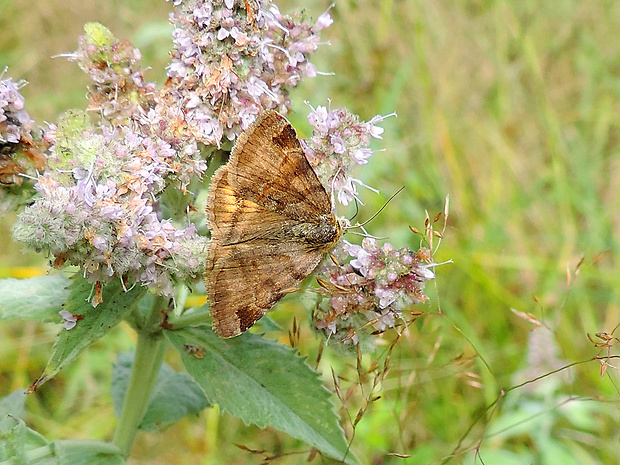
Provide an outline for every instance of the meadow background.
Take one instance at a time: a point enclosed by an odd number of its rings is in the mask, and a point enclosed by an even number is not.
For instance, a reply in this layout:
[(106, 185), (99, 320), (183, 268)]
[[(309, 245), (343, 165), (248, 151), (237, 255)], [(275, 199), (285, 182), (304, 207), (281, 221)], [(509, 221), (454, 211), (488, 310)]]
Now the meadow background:
[[(592, 357), (619, 354), (614, 339), (605, 347), (595, 347), (596, 333), (612, 333), (620, 322), (619, 297), (620, 157), (620, 2), (465, 0), (335, 1), (334, 24), (321, 35), (326, 43), (312, 59), (320, 71), (336, 73), (306, 81), (292, 94), (295, 112), (290, 119), (303, 135), (308, 132), (306, 100), (315, 105), (346, 106), (365, 119), (396, 111), (399, 117), (386, 120), (378, 151), (357, 175), (382, 193), (362, 192), (361, 218), (370, 217), (397, 188), (406, 187), (367, 229), (376, 236), (386, 236), (397, 247), (417, 248), (421, 241), (407, 226), (423, 229), (426, 209), (432, 217), (443, 210), (445, 196), (450, 195), (450, 215), (435, 261), (453, 259), (454, 263), (437, 268), (437, 279), (426, 287), (430, 301), (416, 309), (424, 312), (395, 345), (381, 391), (369, 392), (374, 374), (359, 378), (355, 359), (326, 349), (321, 365), (327, 385), (332, 385), (331, 368), (348, 379), (340, 381), (351, 421), (368, 398), (381, 394), (356, 425), (352, 449), (367, 464), (485, 463), (492, 464), (615, 464), (620, 456), (620, 383), (616, 358), (602, 375), (602, 363)], [(66, 108), (84, 108), (87, 79), (74, 64), (50, 56), (75, 50), (85, 21), (98, 21), (142, 50), (149, 80), (163, 83), (170, 44), (167, 16), (171, 5), (162, 1), (50, 1), (0, 0), (0, 66), (9, 66), (8, 76), (31, 83), (23, 89), (29, 113), (39, 122), (52, 121)], [(111, 438), (115, 424), (109, 390), (111, 366), (118, 352), (133, 348), (133, 331), (121, 325), (27, 401), (28, 424), (51, 438)], [(308, 449), (284, 434), (245, 425), (212, 409), (158, 433), (140, 435), (130, 463), (256, 464), (263, 458), (235, 445), (279, 455)], [(2, 322), (0, 330), (0, 396), (31, 383), (42, 372), (59, 326)], [(4, 216), (0, 225), (0, 277), (22, 277), (46, 273), (48, 259), (23, 251), (9, 239), (13, 216)], [(307, 328), (302, 306), (308, 297), (286, 299), (272, 316), (288, 328), (294, 315), (303, 322), (300, 351), (314, 361), (319, 343)], [(289, 0), (277, 2), (282, 11), (303, 7), (314, 19), (328, 7), (330, 1)], [(377, 359), (383, 367), (386, 345), (361, 361), (366, 369)], [(305, 463), (305, 453), (279, 457), (277, 464)], [(550, 372), (573, 362), (570, 370)]]

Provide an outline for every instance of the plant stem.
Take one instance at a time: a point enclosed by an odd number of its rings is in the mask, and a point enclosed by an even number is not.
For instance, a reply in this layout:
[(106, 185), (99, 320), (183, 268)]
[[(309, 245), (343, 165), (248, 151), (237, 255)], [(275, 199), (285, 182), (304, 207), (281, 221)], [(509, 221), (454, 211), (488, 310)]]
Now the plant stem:
[(188, 311), (179, 316), (169, 315), (168, 320), (167, 320), (175, 329), (179, 329), (190, 326), (194, 326), (202, 324), (211, 324), (210, 315), (208, 309), (201, 307), (201, 308)]
[(128, 456), (149, 403), (153, 387), (166, 350), (166, 342), (160, 326), (161, 318), (161, 309), (167, 306), (165, 299), (157, 296), (154, 300), (153, 305), (144, 325), (139, 329), (135, 357), (132, 367), (132, 373), (129, 385), (124, 400), (121, 416), (112, 442), (120, 449), (124, 456)]

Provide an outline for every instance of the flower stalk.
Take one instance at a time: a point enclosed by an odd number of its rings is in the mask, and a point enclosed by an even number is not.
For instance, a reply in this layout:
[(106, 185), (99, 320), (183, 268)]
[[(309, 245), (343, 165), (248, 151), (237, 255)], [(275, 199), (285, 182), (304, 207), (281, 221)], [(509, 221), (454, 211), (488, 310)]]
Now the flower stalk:
[(148, 407), (153, 387), (166, 350), (166, 341), (160, 326), (161, 316), (161, 308), (166, 306), (165, 299), (157, 296), (154, 301), (149, 315), (144, 326), (138, 330), (138, 336), (135, 357), (131, 377), (124, 401), (119, 421), (112, 443), (117, 446), (125, 457), (129, 455), (140, 425)]

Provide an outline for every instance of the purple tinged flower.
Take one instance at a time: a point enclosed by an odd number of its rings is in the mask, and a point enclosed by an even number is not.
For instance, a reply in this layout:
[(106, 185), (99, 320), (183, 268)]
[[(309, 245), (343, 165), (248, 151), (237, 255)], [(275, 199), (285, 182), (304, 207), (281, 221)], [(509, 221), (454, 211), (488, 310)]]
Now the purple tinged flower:
[(60, 311), (59, 310), (59, 314), (63, 319), (63, 327), (67, 330), (74, 328), (77, 324), (78, 319), (71, 312), (64, 310)]
[(329, 128), (327, 124), (327, 117), (328, 115), (327, 108), (323, 106), (317, 106), (308, 116), (308, 121), (319, 133), (324, 134), (328, 133)]
[(362, 185), (361, 181), (355, 178), (348, 176), (341, 175), (334, 178), (332, 182), (332, 187), (337, 193), (337, 198), (339, 203), (346, 206), (351, 202), (356, 199), (361, 203), (357, 196), (357, 190), (356, 185)]
[(369, 315), (368, 314), (369, 318), (373, 318), (373, 326), (379, 331), (384, 331), (389, 328), (394, 327), (396, 322), (395, 313), (389, 309), (383, 309), (378, 317), (375, 313)]
[[(177, 229), (169, 220), (160, 220), (154, 201), (167, 185), (177, 183), (184, 188), (194, 175), (200, 175), (206, 168), (204, 161), (198, 159), (195, 144), (182, 144), (176, 149), (156, 134), (165, 134), (168, 124), (150, 113), (145, 115), (144, 122), (137, 121), (132, 128), (103, 128), (99, 131), (87, 127), (80, 130), (82, 138), (74, 140), (67, 137), (66, 132), (81, 115), (68, 116), (54, 137), (62, 144), (62, 156), (55, 159), (56, 167), (39, 177), (36, 187), (41, 197), (24, 210), (14, 228), (14, 237), (40, 250), (46, 250), (69, 263), (83, 267), (84, 276), (92, 283), (120, 279), (139, 282), (161, 292), (172, 292), (174, 278), (189, 282), (200, 277), (202, 263), (196, 263), (195, 257), (203, 255), (206, 239), (199, 236), (194, 228)], [(96, 150), (83, 150), (84, 147), (96, 147)]]
[(352, 168), (356, 165), (366, 164), (373, 151), (368, 146), (372, 137), (379, 137), (383, 129), (375, 125), (385, 119), (379, 116), (374, 118), (369, 122), (360, 122), (358, 117), (344, 109), (330, 110), (323, 106), (318, 106), (312, 109), (307, 119), (314, 128), (312, 138), (305, 144), (306, 154), (314, 169), (325, 187), (333, 191), (339, 203), (347, 205), (354, 200), (362, 203), (358, 197), (357, 186), (363, 186), (375, 191), (375, 189), (365, 185), (359, 180), (351, 176)]
[[(427, 297), (423, 293), (424, 283), (435, 276), (429, 269), (434, 263), (423, 263), (430, 257), (429, 250), (422, 248), (416, 253), (406, 248), (396, 249), (389, 243), (380, 244), (375, 238), (365, 238), (360, 246), (344, 241), (333, 252), (337, 259), (342, 263), (346, 253), (352, 259), (346, 264), (336, 265), (326, 259), (318, 270), (322, 278), (329, 283), (323, 286), (325, 294), (331, 295), (327, 301), (323, 300), (318, 304), (314, 314), (315, 326), (333, 340), (357, 344), (356, 339), (351, 336), (374, 330), (380, 332), (395, 325), (402, 318), (401, 312), (414, 304), (426, 301)], [(336, 286), (332, 291), (330, 285)]]
[(330, 139), (330, 141), (333, 147), (333, 152), (336, 154), (341, 154), (345, 152), (346, 148), (345, 142), (344, 141), (340, 135), (332, 135)]
[(330, 14), (329, 13), (329, 9), (322, 14), (320, 15), (315, 24), (314, 28), (317, 32), (328, 27), (333, 23), (333, 19), (332, 19)]
[(211, 17), (213, 10), (213, 5), (209, 2), (205, 2), (202, 4), (196, 5), (192, 12), (194, 18), (197, 24), (200, 26), (208, 24), (209, 20)]
[(222, 41), (228, 37), (229, 37), (230, 33), (230, 31), (223, 27), (221, 28), (220, 28), (216, 36), (218, 40)]
[(367, 164), (369, 159), (372, 154), (372, 150), (369, 148), (360, 148), (353, 151), (352, 154), (353, 159), (359, 164)]
[(25, 98), (20, 94), (20, 89), (25, 83), (24, 81), (15, 83), (11, 78), (2, 78), (3, 72), (0, 75), (0, 143), (5, 142), (13, 144), (18, 144), (22, 141), (30, 143), (32, 139), (31, 131), (36, 127), (34, 122), (25, 110)]
[[(167, 74), (172, 80), (167, 95), (162, 96), (166, 103), (161, 108), (163, 113), (171, 108), (182, 108), (190, 129), (198, 139), (206, 144), (220, 146), (222, 139), (234, 140), (248, 122), (241, 115), (247, 107), (255, 108), (257, 113), (266, 109), (285, 111), (290, 105), (288, 89), (297, 85), (302, 77), (316, 76), (316, 69), (309, 65), (309, 55), (317, 49), (319, 42), (314, 26), (281, 14), (269, 1), (245, 2), (228, 0), (223, 4), (215, 1), (207, 11), (198, 11), (197, 6), (207, 2), (197, 1), (192, 5), (180, 4), (170, 18), (175, 27), (173, 59)], [(199, 96), (201, 105), (189, 100), (185, 97), (192, 92)], [(174, 89), (183, 90), (177, 93)]]
[(383, 309), (394, 302), (396, 300), (396, 296), (393, 290), (380, 288), (375, 289), (375, 294), (379, 299), (379, 308)]

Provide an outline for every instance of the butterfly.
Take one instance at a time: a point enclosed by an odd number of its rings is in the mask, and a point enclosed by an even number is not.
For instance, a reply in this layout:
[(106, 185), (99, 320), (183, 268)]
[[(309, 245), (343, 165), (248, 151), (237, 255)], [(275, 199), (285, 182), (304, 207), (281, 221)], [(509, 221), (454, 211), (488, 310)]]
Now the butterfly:
[(213, 176), (208, 195), (207, 218), (211, 239), (207, 249), (205, 280), (214, 331), (223, 338), (234, 337), (244, 332), (263, 316), (285, 295), (295, 291), (301, 282), (317, 267), (323, 256), (338, 242), (347, 226), (347, 220), (338, 218), (333, 213), (330, 197), (306, 158), (301, 144), (291, 124), (275, 111), (266, 111), (238, 138), (227, 163), (218, 169)]

